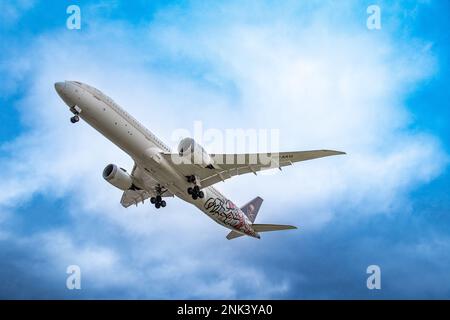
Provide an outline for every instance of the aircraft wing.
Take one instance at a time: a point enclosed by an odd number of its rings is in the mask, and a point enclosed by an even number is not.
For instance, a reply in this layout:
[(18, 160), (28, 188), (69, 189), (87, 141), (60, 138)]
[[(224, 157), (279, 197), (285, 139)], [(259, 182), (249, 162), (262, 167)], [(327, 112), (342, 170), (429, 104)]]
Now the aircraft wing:
[[(120, 203), (121, 201), (122, 206), (126, 208), (132, 205), (137, 205), (141, 202), (149, 198), (157, 195), (156, 190), (159, 186), (159, 183), (154, 179), (144, 170), (142, 168), (135, 164), (132, 171), (131, 176), (135, 178), (139, 182), (139, 186), (143, 189), (129, 190), (124, 191)], [(161, 197), (173, 197), (172, 193), (163, 187)]]
[(314, 150), (310, 151), (285, 152), (275, 153), (236, 154), (211, 154), (214, 164), (212, 169), (204, 168), (196, 164), (192, 164), (182, 163), (178, 154), (164, 154), (165, 159), (172, 163), (184, 176), (195, 175), (200, 179), (201, 188), (210, 186), (218, 182), (227, 180), (234, 176), (250, 173), (256, 174), (256, 172), (269, 169), (280, 168), (291, 165), (296, 162), (336, 155), (346, 154), (344, 152), (329, 150)]

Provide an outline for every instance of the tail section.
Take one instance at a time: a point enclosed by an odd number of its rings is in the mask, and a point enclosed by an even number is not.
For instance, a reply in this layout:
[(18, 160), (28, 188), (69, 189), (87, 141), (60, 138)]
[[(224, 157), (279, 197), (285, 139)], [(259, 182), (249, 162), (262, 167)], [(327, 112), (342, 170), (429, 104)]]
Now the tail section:
[[(262, 232), (279, 231), (284, 230), (297, 229), (297, 227), (288, 225), (263, 224), (254, 224), (257, 215), (263, 201), (263, 198), (257, 197), (242, 207), (241, 209), (248, 218), (252, 223), (251, 227), (252, 227), (255, 232)], [(245, 235), (236, 231), (232, 231), (225, 237), (229, 240), (231, 240)]]
[(257, 197), (242, 207), (241, 209), (248, 218), (252, 223), (255, 221), (257, 215), (263, 201), (264, 200), (260, 197)]

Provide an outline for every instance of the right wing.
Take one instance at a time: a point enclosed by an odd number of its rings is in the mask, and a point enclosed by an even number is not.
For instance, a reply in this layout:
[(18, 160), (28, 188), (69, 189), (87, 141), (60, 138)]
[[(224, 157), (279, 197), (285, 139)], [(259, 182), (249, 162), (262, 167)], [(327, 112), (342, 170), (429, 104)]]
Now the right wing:
[(122, 196), (121, 201), (122, 206), (126, 208), (132, 205), (137, 205), (147, 199), (153, 197), (157, 195), (157, 188), (161, 188), (162, 193), (161, 196), (164, 197), (173, 197), (173, 194), (165, 188), (161, 187), (157, 181), (151, 177), (151, 175), (144, 170), (139, 166), (135, 164), (132, 171), (131, 176), (135, 178), (143, 188), (141, 189), (132, 190), (132, 189), (124, 191)]
[(277, 153), (236, 154), (212, 154), (210, 155), (214, 162), (213, 168), (204, 168), (198, 165), (189, 163), (182, 163), (178, 154), (163, 154), (166, 160), (173, 164), (183, 175), (188, 176), (193, 175), (197, 176), (200, 180), (202, 188), (210, 186), (218, 182), (226, 180), (234, 176), (250, 173), (255, 173), (264, 170), (276, 168), (281, 168), (285, 166), (291, 165), (296, 162), (303, 161), (330, 156), (346, 154), (344, 152), (329, 150), (313, 150), (311, 151), (283, 152)]

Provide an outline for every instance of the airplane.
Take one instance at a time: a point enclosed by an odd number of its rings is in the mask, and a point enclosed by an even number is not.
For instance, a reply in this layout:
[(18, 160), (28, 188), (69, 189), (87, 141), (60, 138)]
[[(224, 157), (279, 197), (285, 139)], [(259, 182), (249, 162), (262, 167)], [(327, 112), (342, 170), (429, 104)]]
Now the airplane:
[(226, 238), (230, 240), (244, 235), (259, 239), (262, 232), (294, 229), (298, 228), (289, 225), (257, 224), (255, 220), (264, 199), (257, 197), (240, 208), (220, 193), (213, 185), (235, 176), (274, 168), (274, 164), (280, 169), (296, 162), (336, 155), (346, 154), (344, 152), (329, 150), (320, 150), (256, 154), (208, 154), (193, 138), (185, 138), (179, 143), (177, 153), (172, 153), (168, 146), (166, 145), (109, 97), (96, 88), (78, 81), (55, 82), (55, 90), (69, 108), (73, 115), (70, 119), (72, 123), (77, 123), (81, 118), (130, 156), (135, 161), (131, 174), (124, 169), (114, 164), (108, 164), (103, 171), (103, 178), (117, 188), (123, 191), (121, 203), (124, 208), (149, 200), (157, 209), (166, 207), (166, 198), (175, 196), (194, 205), (217, 223), (231, 230)]

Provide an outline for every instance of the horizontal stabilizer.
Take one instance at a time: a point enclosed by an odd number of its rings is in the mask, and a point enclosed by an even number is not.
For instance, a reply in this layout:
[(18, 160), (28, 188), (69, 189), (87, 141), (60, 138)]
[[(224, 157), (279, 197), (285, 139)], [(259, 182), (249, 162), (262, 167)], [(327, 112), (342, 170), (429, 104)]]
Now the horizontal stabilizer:
[[(253, 224), (252, 227), (255, 232), (264, 232), (277, 231), (286, 230), (297, 229), (297, 227), (289, 225), (285, 225), (265, 224)], [(231, 231), (226, 237), (229, 240), (231, 240), (245, 235), (235, 231)]]
[(235, 231), (231, 231), (226, 237), (229, 241), (230, 240), (243, 236), (244, 235)]
[(297, 229), (297, 227), (289, 225), (285, 225), (265, 224), (253, 224), (252, 227), (254, 231), (258, 232), (262, 232), (277, 231), (284, 230)]

